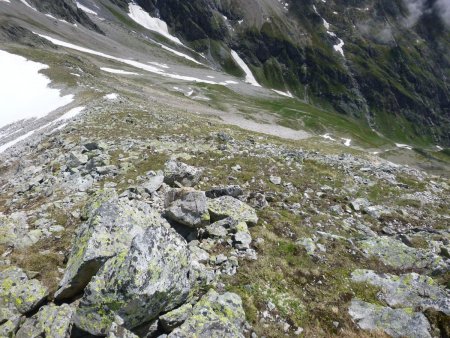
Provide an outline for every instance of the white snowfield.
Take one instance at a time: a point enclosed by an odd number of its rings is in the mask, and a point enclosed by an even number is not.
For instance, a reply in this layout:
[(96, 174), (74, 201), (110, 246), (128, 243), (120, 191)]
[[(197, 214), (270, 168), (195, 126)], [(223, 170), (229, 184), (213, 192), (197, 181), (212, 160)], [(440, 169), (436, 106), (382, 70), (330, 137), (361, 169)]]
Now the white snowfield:
[(245, 81), (250, 84), (257, 87), (261, 87), (261, 86), (257, 81), (249, 68), (238, 54), (233, 50), (231, 50), (231, 55), (235, 61), (241, 68), (245, 73), (246, 75)]
[(99, 68), (103, 71), (110, 73), (116, 74), (129, 75), (139, 75), (138, 73), (125, 71), (124, 70), (116, 69), (105, 67), (104, 67)]
[(83, 5), (78, 2), (76, 2), (77, 7), (87, 13), (90, 14), (97, 16), (99, 15), (94, 11), (87, 7)]
[(406, 144), (402, 144), (396, 143), (396, 145), (395, 143), (396, 147), (409, 150), (411, 150), (414, 148), (411, 146)]
[(29, 61), (23, 57), (0, 50), (0, 99), (1, 105), (0, 124), (0, 128), (11, 123), (24, 119), (37, 118), (44, 116), (58, 108), (66, 105), (73, 101), (73, 95), (61, 96), (59, 90), (47, 87), (51, 81), (38, 72), (49, 67), (45, 64)]
[(236, 84), (237, 82), (229, 80), (228, 81), (218, 82), (196, 78), (191, 76), (187, 76), (169, 73), (158, 67), (151, 65), (132, 60), (119, 58), (100, 52), (69, 43), (44, 35), (35, 32), (33, 32), (41, 37), (46, 39), (57, 45), (89, 54), (99, 56), (108, 59), (120, 62), (151, 73), (157, 74), (165, 77), (178, 80), (194, 82), (198, 83), (213, 84), (222, 85), (226, 86), (230, 84)]
[(0, 2), (5, 2), (10, 3), (10, 0), (0, 0)]
[(135, 3), (129, 3), (129, 14), (130, 18), (140, 25), (152, 31), (156, 32), (170, 40), (178, 44), (182, 44), (182, 42), (177, 38), (169, 33), (168, 27), (166, 23), (162, 20), (158, 18), (151, 17), (148, 13)]

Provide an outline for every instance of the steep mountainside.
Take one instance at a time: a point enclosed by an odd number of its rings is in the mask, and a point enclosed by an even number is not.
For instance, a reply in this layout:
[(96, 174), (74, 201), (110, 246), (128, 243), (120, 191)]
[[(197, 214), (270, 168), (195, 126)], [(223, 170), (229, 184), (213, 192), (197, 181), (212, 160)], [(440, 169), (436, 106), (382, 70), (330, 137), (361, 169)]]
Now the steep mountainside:
[(362, 119), (366, 119), (370, 126), (392, 137), (403, 133), (449, 144), (450, 92), (450, 19), (439, 15), (442, 10), (431, 1), (419, 2), (415, 8), (405, 0), (325, 1), (230, 0), (226, 1), (198, 0), (186, 2), (171, 0), (137, 0), (140, 5), (154, 15), (160, 17), (167, 22), (174, 32), (230, 72), (235, 72), (227, 48), (234, 48), (250, 66), (256, 77), (262, 84), (282, 90), (289, 90), (301, 99)]

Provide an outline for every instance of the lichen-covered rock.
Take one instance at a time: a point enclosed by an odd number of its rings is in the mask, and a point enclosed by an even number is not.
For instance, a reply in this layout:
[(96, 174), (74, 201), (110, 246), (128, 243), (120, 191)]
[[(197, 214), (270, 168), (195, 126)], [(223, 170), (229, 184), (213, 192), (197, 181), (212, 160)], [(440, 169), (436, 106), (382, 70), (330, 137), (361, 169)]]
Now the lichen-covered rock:
[(446, 290), (437, 285), (435, 281), (430, 277), (420, 275), (416, 273), (410, 273), (399, 276), (389, 275), (379, 275), (370, 270), (355, 270), (352, 274), (352, 280), (356, 282), (366, 282), (374, 286), (382, 288), (378, 296), (380, 300), (384, 301), (391, 307), (415, 308), (420, 307), (423, 309), (432, 308), (450, 315), (450, 295)]
[(223, 196), (218, 198), (208, 200), (208, 208), (211, 216), (211, 220), (216, 221), (229, 217), (230, 217), (240, 222), (245, 222), (249, 224), (254, 225), (258, 222), (258, 218), (255, 210), (251, 207), (245, 203), (241, 201), (230, 196)]
[(159, 317), (160, 322), (165, 332), (170, 333), (176, 328), (183, 324), (186, 320), (191, 314), (193, 308), (191, 304), (186, 304), (178, 308), (171, 311)]
[(36, 309), (47, 297), (49, 293), (47, 288), (41, 284), (38, 280), (28, 279), (27, 275), (19, 268), (15, 267), (12, 267), (0, 272), (0, 307), (9, 309), (13, 312), (17, 311), (22, 314), (25, 314)]
[(148, 226), (166, 224), (159, 214), (144, 203), (135, 201), (119, 200), (115, 199), (108, 202), (104, 202), (79, 229), (74, 243), (64, 275), (60, 283), (60, 287), (54, 297), (59, 300), (70, 298), (81, 292), (95, 274), (108, 259), (122, 252), (127, 251), (134, 237), (139, 234), (142, 234)]
[(139, 338), (138, 336), (123, 327), (115, 322), (113, 322), (108, 332), (107, 338)]
[(379, 306), (375, 305), (355, 299), (351, 303), (349, 310), (349, 314), (361, 329), (366, 330), (372, 330), (383, 331), (393, 337), (426, 338), (431, 337), (430, 332), (430, 325), (427, 319), (422, 313), (414, 312), (410, 309), (392, 309), (388, 307)]
[(117, 193), (115, 189), (105, 189), (97, 191), (93, 196), (91, 196), (86, 204), (82, 209), (80, 217), (84, 220), (88, 220), (99, 207), (105, 202), (117, 199), (118, 197)]
[(425, 250), (412, 248), (397, 240), (389, 237), (377, 237), (364, 240), (358, 242), (358, 246), (367, 254), (379, 258), (383, 263), (392, 267), (404, 270), (411, 269), (419, 269), (438, 270), (445, 269), (445, 264), (442, 258), (432, 253)]
[(27, 319), (16, 334), (16, 338), (44, 337), (59, 338), (69, 338), (71, 333), (72, 325), (72, 318), (74, 311), (72, 307), (67, 304), (65, 304), (58, 306), (51, 304), (52, 305), (43, 306), (39, 311), (39, 312), (32, 317)]
[(242, 306), (242, 300), (238, 295), (228, 292), (222, 295), (218, 294), (215, 290), (210, 290), (207, 294), (203, 296), (197, 304), (193, 307), (192, 314), (182, 325), (169, 334), (169, 338), (195, 337), (200, 338), (225, 338), (223, 337), (237, 338), (244, 337), (243, 332), (243, 328), (245, 321), (245, 313)]
[(165, 200), (166, 217), (178, 223), (194, 228), (204, 226), (209, 224), (210, 218), (207, 205), (207, 199), (204, 192), (190, 189), (173, 189), (167, 192)]
[(169, 311), (187, 302), (199, 282), (197, 273), (192, 266), (190, 254), (186, 241), (172, 228), (155, 225), (135, 237), (129, 250), (109, 260), (87, 286), (76, 313), (75, 322), (78, 327), (94, 335), (103, 335), (107, 332), (116, 315), (124, 319), (124, 328), (131, 329), (157, 318), (161, 313)]
[(176, 188), (178, 183), (185, 187), (194, 187), (199, 181), (203, 172), (203, 169), (194, 167), (178, 161), (172, 160), (166, 162), (164, 170), (164, 182), (169, 185)]
[(1, 213), (0, 214), (0, 245), (9, 246), (13, 246), (19, 249), (28, 247), (34, 244), (39, 241), (42, 236), (42, 231), (38, 229), (34, 229), (30, 231), (27, 221), (27, 215), (23, 212), (17, 212), (7, 216)]
[(14, 308), (6, 308), (4, 304), (0, 304), (0, 337), (14, 337), (15, 331), (16, 333), (18, 329), (21, 321), (21, 314)]

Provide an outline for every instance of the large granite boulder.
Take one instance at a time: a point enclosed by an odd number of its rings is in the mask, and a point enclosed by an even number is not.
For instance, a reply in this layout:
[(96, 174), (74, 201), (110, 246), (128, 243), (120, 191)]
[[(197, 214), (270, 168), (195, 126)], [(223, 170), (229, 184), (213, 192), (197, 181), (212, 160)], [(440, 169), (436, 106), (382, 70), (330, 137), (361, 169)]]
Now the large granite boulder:
[(207, 199), (204, 192), (190, 189), (173, 189), (167, 192), (165, 200), (166, 217), (176, 222), (193, 228), (205, 226), (209, 224), (210, 218), (207, 205)]
[(164, 170), (164, 182), (170, 186), (175, 187), (179, 187), (180, 185), (186, 187), (193, 187), (199, 182), (203, 172), (203, 169), (191, 166), (181, 162), (175, 160), (171, 160), (166, 162)]
[[(142, 202), (115, 199), (102, 203), (97, 201), (94, 203), (101, 203), (98, 208), (86, 214), (91, 216), (86, 223), (82, 224), (78, 231), (67, 265), (64, 275), (60, 283), (60, 287), (54, 297), (59, 300), (67, 299), (79, 294), (108, 259), (128, 250), (133, 239), (136, 235), (144, 233), (146, 227), (165, 224), (167, 222), (162, 219), (158, 213)], [(99, 201), (104, 201), (101, 197)]]
[(254, 225), (258, 222), (258, 218), (255, 210), (251, 207), (245, 203), (233, 197), (229, 196), (223, 196), (213, 199), (208, 199), (208, 207), (212, 221), (218, 221), (225, 218), (230, 217), (235, 220), (239, 222), (245, 222), (251, 225)]
[(224, 337), (237, 338), (244, 337), (245, 313), (242, 306), (242, 300), (238, 295), (228, 292), (222, 295), (218, 294), (215, 290), (210, 290), (207, 294), (203, 296), (197, 304), (193, 307), (191, 316), (179, 327), (169, 334), (168, 338), (187, 338), (191, 337), (204, 338), (226, 338)]
[(27, 319), (16, 334), (16, 338), (44, 337), (61, 338), (69, 338), (71, 334), (72, 324), (72, 318), (74, 311), (72, 307), (66, 304), (59, 306), (51, 304), (52, 305), (43, 306), (37, 314)]
[(49, 293), (47, 288), (41, 284), (38, 280), (28, 278), (24, 271), (16, 267), (11, 267), (0, 272), (0, 308), (7, 310), (8, 308), (11, 313), (17, 312), (21, 314), (26, 314), (36, 309), (47, 297)]
[(364, 330), (378, 331), (382, 331), (391, 336), (397, 338), (403, 337), (414, 338), (431, 338), (430, 331), (431, 330), (430, 325), (426, 317), (421, 313), (403, 309), (391, 309), (390, 307), (386, 307), (375, 305), (355, 299), (353, 300), (349, 309), (349, 314), (360, 328)]
[(352, 274), (352, 280), (356, 282), (365, 282), (369, 284), (380, 288), (379, 299), (387, 303), (390, 307), (403, 308), (419, 308), (426, 309), (431, 308), (442, 312), (450, 316), (450, 295), (448, 291), (441, 287), (430, 277), (420, 275), (416, 273), (411, 273), (398, 276), (387, 274), (383, 275), (379, 275), (370, 270), (355, 270)]
[(412, 248), (393, 238), (389, 237), (376, 237), (360, 241), (357, 244), (360, 249), (368, 255), (376, 257), (385, 264), (394, 268), (403, 270), (414, 269), (426, 269), (430, 271), (445, 270), (445, 264), (442, 258), (428, 251), (421, 249)]
[(158, 317), (161, 313), (165, 313), (182, 305), (189, 301), (199, 282), (199, 273), (191, 264), (190, 252), (186, 241), (174, 230), (168, 226), (164, 226), (155, 222), (142, 233), (137, 235), (132, 242), (130, 249), (108, 260), (86, 288), (84, 295), (80, 302), (75, 318), (75, 323), (77, 327), (94, 335), (105, 335), (117, 316), (123, 319), (123, 327), (127, 329), (133, 329)]

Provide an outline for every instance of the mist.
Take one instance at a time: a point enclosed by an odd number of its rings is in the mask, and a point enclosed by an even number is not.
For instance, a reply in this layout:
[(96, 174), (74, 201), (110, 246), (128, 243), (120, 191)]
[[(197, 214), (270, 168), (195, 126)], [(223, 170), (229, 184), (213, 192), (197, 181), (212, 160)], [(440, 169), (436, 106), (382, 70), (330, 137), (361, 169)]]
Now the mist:
[(450, 26), (450, 0), (438, 0), (432, 5), (426, 0), (404, 0), (405, 5), (408, 9), (409, 13), (405, 20), (405, 26), (410, 27), (414, 26), (423, 14), (428, 14), (432, 12), (436, 13), (442, 20), (445, 24)]

